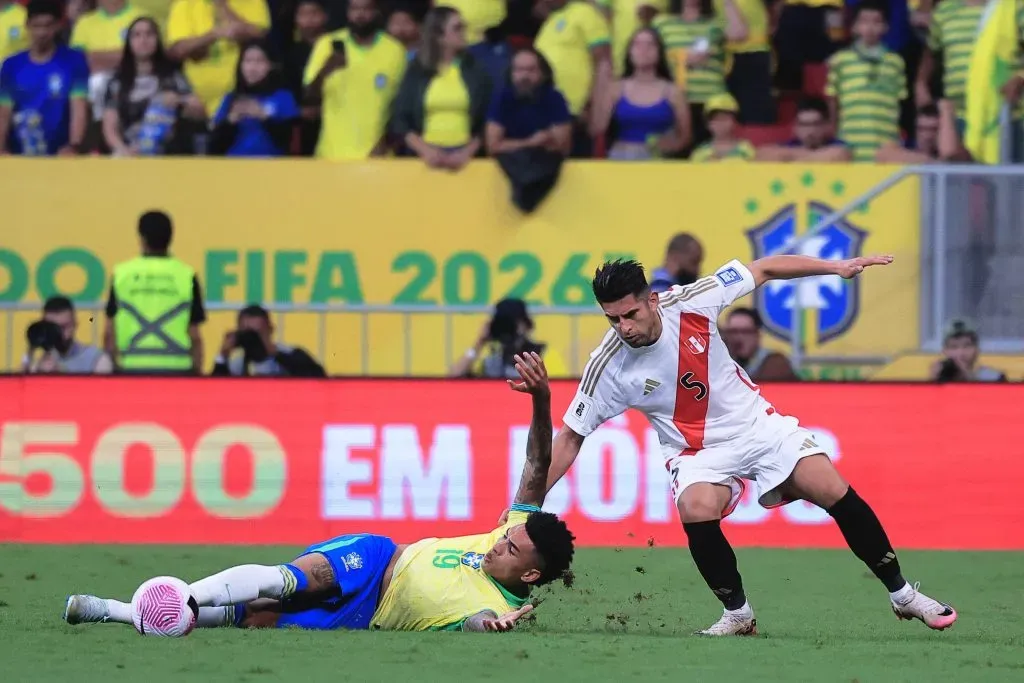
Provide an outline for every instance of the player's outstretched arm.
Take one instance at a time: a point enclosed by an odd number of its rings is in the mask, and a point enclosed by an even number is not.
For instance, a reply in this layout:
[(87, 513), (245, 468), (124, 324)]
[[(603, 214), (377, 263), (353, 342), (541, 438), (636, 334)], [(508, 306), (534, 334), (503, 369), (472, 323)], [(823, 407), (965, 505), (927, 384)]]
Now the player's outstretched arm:
[(756, 286), (760, 286), (770, 280), (783, 280), (822, 275), (836, 275), (848, 279), (855, 277), (869, 266), (888, 265), (894, 261), (893, 256), (889, 255), (868, 256), (836, 261), (798, 255), (776, 255), (762, 258), (750, 263), (748, 268), (754, 277)]
[(546, 496), (548, 473), (551, 464), (552, 436), (551, 403), (550, 390), (546, 369), (540, 356), (533, 352), (515, 356), (515, 367), (523, 381), (517, 382), (509, 380), (509, 385), (513, 390), (524, 393), (529, 393), (532, 397), (533, 409), (527, 444), (527, 456), (519, 488), (513, 503), (541, 507)]

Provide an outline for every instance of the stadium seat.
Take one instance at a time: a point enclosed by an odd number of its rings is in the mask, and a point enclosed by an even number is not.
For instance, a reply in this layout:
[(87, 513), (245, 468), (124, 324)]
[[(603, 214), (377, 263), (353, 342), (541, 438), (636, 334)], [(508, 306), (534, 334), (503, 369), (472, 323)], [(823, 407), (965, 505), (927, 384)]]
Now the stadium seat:
[(755, 125), (741, 126), (737, 132), (738, 136), (747, 140), (752, 143), (755, 147), (760, 146), (785, 143), (792, 135), (791, 126), (788, 124), (775, 124), (773, 125)]
[(803, 94), (808, 96), (819, 97), (824, 96), (828, 75), (828, 65), (823, 63), (811, 63), (804, 65), (803, 74)]

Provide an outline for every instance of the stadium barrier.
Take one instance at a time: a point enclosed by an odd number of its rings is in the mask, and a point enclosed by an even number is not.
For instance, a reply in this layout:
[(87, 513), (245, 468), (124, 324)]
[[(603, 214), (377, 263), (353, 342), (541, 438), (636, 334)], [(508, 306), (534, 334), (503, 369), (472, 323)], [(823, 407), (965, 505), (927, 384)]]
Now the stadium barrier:
[[(493, 163), (480, 161), (457, 174), (435, 172), (418, 163), (389, 160), (347, 164), (283, 160), (234, 162), (222, 160), (0, 160), (0, 200), (6, 211), (0, 250), (0, 361), (10, 370), (24, 352), (24, 328), (38, 313), (38, 303), (56, 292), (72, 296), (81, 304), (103, 304), (113, 264), (137, 254), (135, 227), (140, 212), (157, 207), (170, 212), (177, 228), (172, 252), (198, 270), (208, 303), (231, 309), (254, 301), (281, 307), (286, 342), (314, 350), (327, 347), (322, 357), (330, 374), (439, 376), (478, 336), (484, 316), (436, 313), (439, 307), (488, 307), (504, 296), (522, 297), (533, 306), (595, 311), (588, 281), (600, 261), (620, 256), (637, 257), (650, 266), (660, 265), (667, 241), (678, 231), (691, 231), (704, 243), (706, 270), (737, 257), (746, 261), (783, 247), (833, 259), (876, 251), (895, 254), (901, 265), (848, 284), (834, 277), (773, 286), (745, 302), (760, 307), (776, 348), (789, 348), (796, 339), (801, 358), (840, 357), (883, 359), (919, 346), (920, 180), (909, 176), (807, 237), (823, 217), (889, 179), (898, 168), (872, 165), (724, 165), (569, 163), (555, 191), (535, 213), (525, 217), (511, 205), (507, 181)], [(537, 335), (572, 366), (580, 368), (607, 328), (601, 317), (555, 314), (538, 319)], [(203, 329), (211, 356), (235, 321), (230, 312), (218, 312)], [(60, 201), (54, 201), (52, 187), (61, 187)]]
[[(0, 387), (0, 541), (39, 543), (306, 543), (344, 533), (373, 531), (406, 541), (425, 536), (456, 536), (491, 528), (512, 499), (525, 455), (531, 401), (497, 382), (408, 380), (281, 381), (253, 379), (2, 378)], [(1024, 508), (1019, 501), (1024, 475), (1017, 426), (1024, 385), (773, 385), (765, 391), (781, 412), (795, 414), (829, 447), (841, 470), (878, 512), (897, 547), (929, 549), (1024, 549)], [(589, 546), (681, 545), (685, 542), (671, 502), (657, 437), (639, 414), (627, 413), (594, 432), (569, 476), (552, 491), (545, 508), (565, 515), (581, 544)], [(773, 511), (758, 507), (751, 488), (727, 523), (729, 536), (738, 546), (839, 547), (844, 543), (827, 514), (801, 501)], [(553, 385), (556, 425), (576, 387), (572, 381)]]

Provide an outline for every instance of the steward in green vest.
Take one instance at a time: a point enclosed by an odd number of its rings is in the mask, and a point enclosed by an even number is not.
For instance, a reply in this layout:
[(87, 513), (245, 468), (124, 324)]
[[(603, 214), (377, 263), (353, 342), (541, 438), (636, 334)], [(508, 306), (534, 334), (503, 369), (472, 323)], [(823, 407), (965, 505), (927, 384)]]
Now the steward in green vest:
[(195, 270), (168, 254), (173, 230), (170, 217), (161, 212), (148, 212), (139, 218), (139, 233), (142, 244), (142, 256), (114, 266), (107, 311), (106, 342), (121, 372), (148, 374), (190, 374), (199, 372), (202, 364), (202, 343), (197, 328), (206, 318)]

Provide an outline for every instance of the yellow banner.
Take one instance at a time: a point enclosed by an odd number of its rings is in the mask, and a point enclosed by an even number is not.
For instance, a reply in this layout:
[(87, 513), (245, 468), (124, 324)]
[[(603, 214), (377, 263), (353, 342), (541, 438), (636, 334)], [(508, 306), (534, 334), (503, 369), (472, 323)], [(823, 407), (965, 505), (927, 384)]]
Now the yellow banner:
[[(567, 166), (558, 187), (535, 215), (525, 217), (510, 205), (508, 183), (493, 163), (477, 162), (458, 174), (433, 171), (414, 161), (381, 161), (346, 165), (297, 160), (257, 161), (189, 160), (7, 160), (0, 161), (5, 218), (0, 240), (0, 304), (38, 302), (58, 292), (87, 303), (105, 300), (112, 265), (137, 254), (136, 222), (141, 211), (157, 208), (170, 212), (175, 223), (174, 254), (197, 268), (208, 302), (306, 304), (370, 304), (416, 306), (491, 304), (505, 296), (520, 297), (535, 305), (578, 306), (588, 314), (574, 324), (568, 316), (541, 316), (536, 335), (578, 370), (606, 327), (589, 292), (589, 277), (603, 260), (621, 256), (638, 257), (650, 268), (660, 265), (667, 240), (681, 230), (695, 234), (704, 243), (706, 273), (732, 258), (752, 260), (805, 233), (814, 222), (893, 174), (895, 167), (832, 165), (722, 165), (574, 163)], [(919, 228), (917, 180), (909, 179), (805, 243), (799, 252), (829, 258), (884, 252), (896, 254), (896, 264), (852, 282), (826, 278), (769, 285), (744, 304), (758, 306), (775, 345), (785, 347), (795, 327), (811, 355), (889, 355), (918, 346)], [(472, 343), (484, 319), (477, 315), (304, 313), (277, 317), (282, 338), (320, 355), (331, 373), (394, 374), (438, 375)], [(207, 357), (211, 359), (234, 320), (226, 314), (213, 314), (205, 332)], [(13, 342), (4, 335), (0, 359), (18, 358), (24, 349), (23, 329), (38, 314), (17, 314)], [(797, 298), (804, 309), (795, 322), (791, 314)]]

